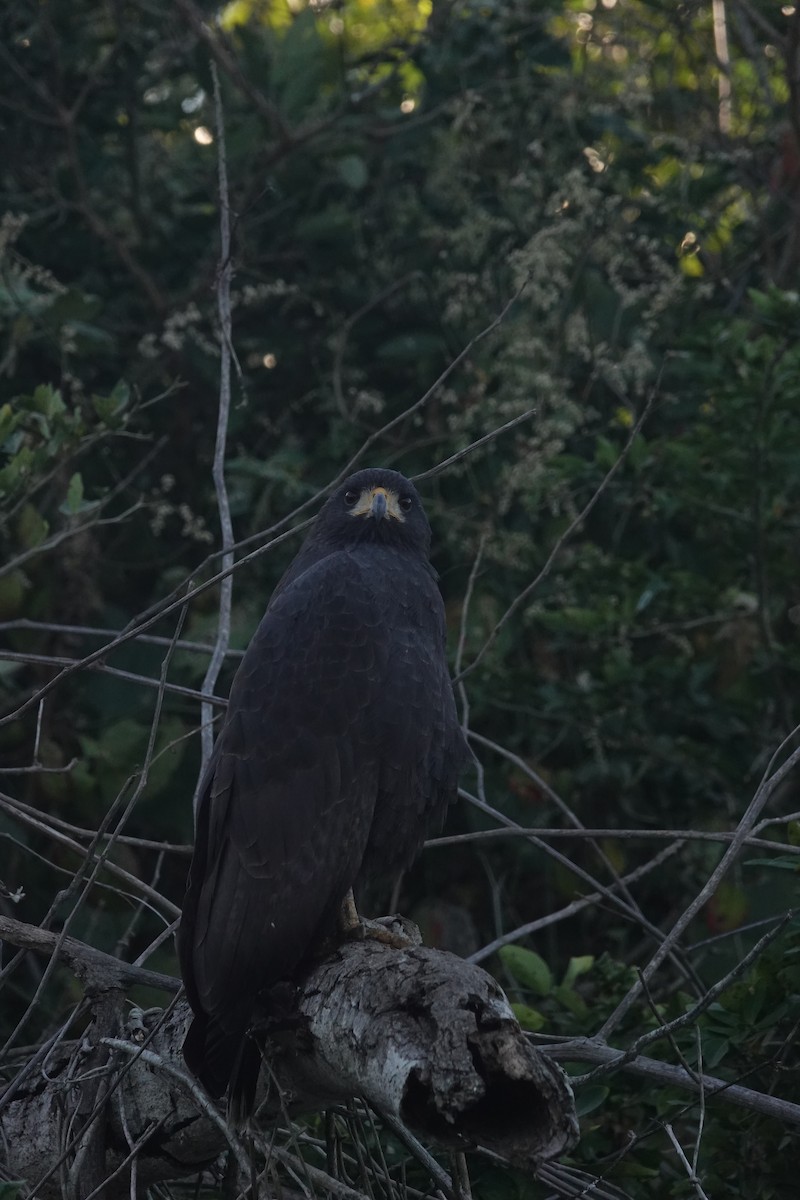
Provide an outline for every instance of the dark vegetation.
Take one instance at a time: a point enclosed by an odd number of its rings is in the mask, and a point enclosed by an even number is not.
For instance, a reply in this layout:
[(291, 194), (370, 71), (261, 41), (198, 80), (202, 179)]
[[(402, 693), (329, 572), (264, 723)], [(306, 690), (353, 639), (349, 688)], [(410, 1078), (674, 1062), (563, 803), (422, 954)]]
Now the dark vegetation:
[[(300, 536), (269, 544), (368, 442), (360, 461), (421, 474), (518, 416), (530, 416), (420, 484), (431, 518), (463, 708), (483, 770), (464, 777), (464, 790), (526, 828), (602, 830), (596, 837), (489, 838), (430, 848), (399, 888), (399, 908), (418, 919), (428, 939), (470, 954), (536, 919), (491, 965), (533, 1034), (593, 1038), (709, 879), (779, 746), (779, 762), (796, 747), (800, 544), (800, 13), (762, 0), (483, 0), (342, 0), (332, 3), (237, 0), (219, 12), (212, 5), (49, 0), (5, 6), (0, 41), (0, 504), (0, 858), (4, 913), (69, 934), (133, 962), (173, 919), (170, 910), (97, 863), (96, 853), (180, 904), (199, 755), (200, 690), (208, 659), (219, 617), (216, 584), (43, 692), (55, 675), (218, 571), (219, 522), (211, 473), (219, 398), (217, 145), (210, 60), (215, 57), (224, 108), (232, 224), (234, 377), (226, 469), (238, 556), (268, 546), (234, 573), (231, 646), (243, 648)], [(688, 1011), (767, 934), (775, 935), (706, 1007), (643, 1054), (800, 1105), (800, 925), (795, 919), (800, 815), (795, 778), (788, 773), (758, 816), (760, 844), (745, 846), (612, 1030), (608, 1042), (620, 1048)], [(583, 1136), (572, 1162), (641, 1197), (790, 1197), (796, 1186), (799, 1124), (620, 1069), (585, 1081), (577, 1092)], [(7, 1078), (73, 1009), (80, 992), (66, 967), (41, 980), (42, 964), (28, 955), (0, 977)], [(545, 1197), (553, 1190), (480, 1158), (469, 1161), (478, 1200)], [(449, 836), (494, 829), (498, 821), (465, 798), (448, 822)], [(516, 296), (501, 324), (477, 342), (423, 405), (411, 406)], [(154, 970), (177, 971), (171, 937), (147, 958)], [(546, 920), (597, 888), (612, 889), (569, 915)], [(230, 654), (217, 689), (224, 696), (237, 659)], [(627, 891), (615, 881), (649, 864)]]

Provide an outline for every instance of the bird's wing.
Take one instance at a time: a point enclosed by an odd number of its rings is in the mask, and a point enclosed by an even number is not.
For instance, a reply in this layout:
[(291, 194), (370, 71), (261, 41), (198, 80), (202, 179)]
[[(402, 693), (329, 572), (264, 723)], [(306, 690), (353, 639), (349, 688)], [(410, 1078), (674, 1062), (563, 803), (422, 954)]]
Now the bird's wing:
[(380, 703), (389, 651), (379, 605), (348, 553), (332, 554), (300, 576), (270, 606), (245, 655), (231, 691), (228, 712), (206, 778), (198, 814), (195, 851), (179, 941), (184, 978), (192, 1005), (212, 1017), (227, 1012), (237, 994), (252, 997), (259, 989), (291, 975), (323, 921), (351, 885), (364, 851), (377, 790), (378, 756), (373, 712)]
[(456, 799), (458, 776), (468, 751), (459, 726), (445, 652), (444, 608), (434, 577), (422, 561), (402, 580), (395, 580), (397, 592), (405, 591), (405, 619), (397, 622), (392, 640), (390, 674), (393, 681), (393, 704), (380, 710), (382, 754), (379, 781), (379, 798), (362, 877), (363, 882), (410, 865), (419, 852), (426, 834), (439, 828), (449, 803)]

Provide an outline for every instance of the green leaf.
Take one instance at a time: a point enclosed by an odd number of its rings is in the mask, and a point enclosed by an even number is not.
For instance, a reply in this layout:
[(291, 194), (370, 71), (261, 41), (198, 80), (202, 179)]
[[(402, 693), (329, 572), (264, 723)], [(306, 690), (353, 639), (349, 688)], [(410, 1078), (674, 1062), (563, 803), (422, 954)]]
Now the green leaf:
[(29, 582), (24, 572), (19, 569), (15, 569), (0, 577), (0, 619), (5, 620), (12, 619), (22, 612), (26, 592), (29, 586)]
[(552, 972), (546, 962), (535, 952), (518, 946), (508, 945), (500, 948), (499, 955), (502, 963), (518, 983), (541, 996), (545, 996), (552, 990), (553, 984)]
[(531, 1032), (538, 1032), (546, 1023), (546, 1018), (537, 1010), (530, 1006), (520, 1003), (512, 1003), (511, 1007), (521, 1028), (526, 1031)]
[(589, 1011), (586, 1003), (580, 995), (570, 988), (563, 985), (559, 985), (553, 989), (553, 995), (567, 1010), (580, 1019), (585, 1019), (588, 1015)]
[(314, 11), (309, 8), (296, 15), (278, 44), (273, 63), (273, 78), (275, 89), (280, 96), (282, 113), (297, 121), (321, 94), (327, 73), (328, 55), (326, 46), (319, 34)]
[(25, 1181), (21, 1180), (13, 1180), (11, 1181), (0, 1181), (0, 1200), (16, 1200), (25, 1186)]
[(790, 870), (796, 872), (800, 871), (800, 859), (796, 856), (781, 856), (773, 858), (758, 858), (745, 860), (743, 866), (757, 866), (777, 870)]
[(593, 955), (584, 955), (570, 958), (567, 969), (562, 980), (562, 987), (571, 988), (579, 977), (589, 972), (595, 964), (595, 958)]
[(50, 526), (33, 504), (27, 502), (21, 509), (17, 523), (17, 535), (21, 546), (25, 549), (29, 549), (40, 544), (47, 535)]
[(603, 436), (599, 436), (597, 440), (595, 448), (595, 460), (600, 467), (606, 470), (610, 469), (618, 459), (620, 451), (610, 440)]
[(82, 477), (80, 473), (76, 472), (72, 476), (69, 483), (65, 502), (61, 507), (60, 511), (73, 515), (79, 513), (83, 504), (84, 490)]
[(594, 1085), (580, 1089), (576, 1098), (576, 1109), (578, 1117), (585, 1116), (594, 1111), (602, 1105), (609, 1094), (610, 1089), (606, 1086), (600, 1085)]
[(125, 380), (119, 380), (108, 396), (102, 396), (96, 395), (92, 396), (92, 404), (98, 417), (105, 423), (111, 423), (120, 416), (127, 406), (130, 396), (130, 388)]
[(49, 385), (40, 385), (35, 390), (32, 397), (32, 406), (33, 410), (42, 414), (49, 419), (66, 411), (66, 407), (59, 392)]
[(441, 338), (438, 334), (424, 331), (416, 331), (396, 335), (384, 342), (377, 350), (377, 356), (380, 360), (395, 362), (417, 361), (424, 356), (434, 356), (440, 353), (443, 347)]
[(728, 1039), (716, 1037), (712, 1034), (703, 1035), (702, 1043), (703, 1051), (703, 1062), (704, 1068), (709, 1070), (717, 1066), (728, 1053), (730, 1049), (730, 1043)]
[(337, 172), (344, 183), (354, 191), (361, 190), (368, 181), (368, 169), (364, 160), (360, 155), (351, 154), (339, 159), (337, 163)]
[(14, 430), (21, 418), (20, 414), (15, 414), (10, 404), (6, 403), (0, 407), (0, 445), (6, 442), (7, 439)]

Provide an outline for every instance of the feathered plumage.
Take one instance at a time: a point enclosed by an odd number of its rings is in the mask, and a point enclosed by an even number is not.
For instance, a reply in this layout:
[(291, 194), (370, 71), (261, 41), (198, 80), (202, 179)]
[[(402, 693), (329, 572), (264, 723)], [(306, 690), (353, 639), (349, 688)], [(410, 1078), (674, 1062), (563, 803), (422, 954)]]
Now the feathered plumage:
[(429, 560), (430, 529), (415, 488), (394, 471), (370, 469), (353, 474), (326, 502), (310, 535), (275, 591), (234, 679), (224, 722), (202, 784), (194, 853), (178, 939), (184, 983), (195, 1017), (183, 1048), (188, 1066), (214, 1096), (230, 1085), (231, 1102), (242, 1112), (252, 1104), (260, 1059), (258, 1047), (247, 1035), (257, 1005), (275, 983), (292, 979), (322, 936), (333, 927), (340, 904), (351, 887), (409, 865), (430, 828), (440, 825), (448, 803), (456, 797), (457, 778), (466, 750), (457, 720), (446, 660), (443, 604)]

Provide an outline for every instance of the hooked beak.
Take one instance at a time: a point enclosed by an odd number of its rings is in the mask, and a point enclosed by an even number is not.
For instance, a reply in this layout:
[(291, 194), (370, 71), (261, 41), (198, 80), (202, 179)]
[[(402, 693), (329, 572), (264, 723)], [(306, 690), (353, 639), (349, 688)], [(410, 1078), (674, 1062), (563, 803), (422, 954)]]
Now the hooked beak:
[(376, 488), (373, 492), (370, 505), (369, 515), (379, 522), (386, 516), (387, 510), (387, 498), (386, 491), (382, 488)]
[(401, 523), (405, 523), (405, 517), (399, 506), (398, 494), (393, 490), (378, 486), (373, 488), (366, 488), (362, 490), (357, 504), (350, 508), (350, 515), (354, 517), (374, 518), (376, 522), (395, 520)]

